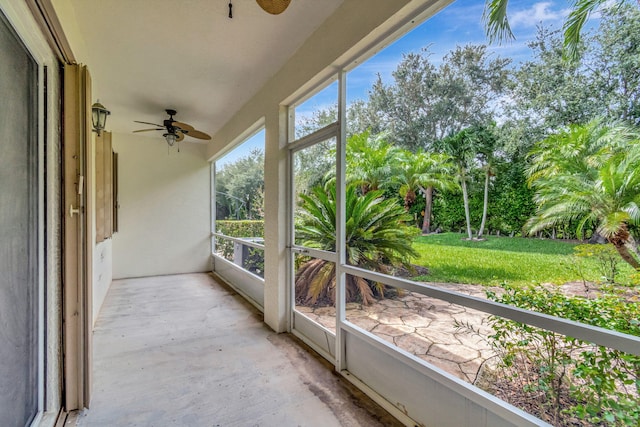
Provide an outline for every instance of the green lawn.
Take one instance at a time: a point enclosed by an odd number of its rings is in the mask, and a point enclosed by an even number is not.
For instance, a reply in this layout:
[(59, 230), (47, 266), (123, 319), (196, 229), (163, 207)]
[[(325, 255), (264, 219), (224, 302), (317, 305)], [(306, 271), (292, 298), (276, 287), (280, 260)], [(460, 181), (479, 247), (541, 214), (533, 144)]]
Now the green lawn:
[[(421, 256), (414, 263), (429, 268), (431, 274), (414, 278), (419, 281), (494, 285), (506, 282), (516, 285), (544, 283), (562, 283), (581, 280), (580, 276), (571, 268), (573, 249), (576, 244), (562, 241), (527, 238), (517, 238), (489, 236), (486, 241), (469, 241), (463, 240), (464, 235), (453, 233), (444, 233), (417, 237), (413, 246)], [(600, 280), (595, 261), (587, 260), (587, 278), (591, 280)], [(623, 272), (619, 278), (628, 277), (632, 270), (620, 259), (620, 267)]]

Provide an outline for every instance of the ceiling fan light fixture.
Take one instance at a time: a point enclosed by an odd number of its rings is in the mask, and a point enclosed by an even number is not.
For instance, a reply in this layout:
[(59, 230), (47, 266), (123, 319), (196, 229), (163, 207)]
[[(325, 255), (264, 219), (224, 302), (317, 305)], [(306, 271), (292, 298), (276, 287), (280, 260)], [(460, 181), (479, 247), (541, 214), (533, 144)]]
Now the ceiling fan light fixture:
[(176, 143), (177, 139), (177, 135), (174, 133), (167, 133), (163, 135), (165, 138), (169, 146), (173, 146)]
[(259, 6), (265, 11), (271, 14), (277, 15), (285, 11), (289, 5), (291, 0), (256, 0)]

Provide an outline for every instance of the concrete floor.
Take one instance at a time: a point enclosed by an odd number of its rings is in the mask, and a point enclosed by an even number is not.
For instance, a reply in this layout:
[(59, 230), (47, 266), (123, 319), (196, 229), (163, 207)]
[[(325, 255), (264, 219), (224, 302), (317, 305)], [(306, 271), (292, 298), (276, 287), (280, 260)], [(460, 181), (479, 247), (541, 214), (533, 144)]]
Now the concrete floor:
[(217, 283), (209, 274), (190, 274), (114, 281), (96, 323), (94, 339), (94, 385), (90, 409), (77, 414), (77, 426), (392, 426), (401, 424), (339, 375), (334, 374), (333, 367), (289, 334), (274, 334), (262, 321), (262, 315), (228, 287)]

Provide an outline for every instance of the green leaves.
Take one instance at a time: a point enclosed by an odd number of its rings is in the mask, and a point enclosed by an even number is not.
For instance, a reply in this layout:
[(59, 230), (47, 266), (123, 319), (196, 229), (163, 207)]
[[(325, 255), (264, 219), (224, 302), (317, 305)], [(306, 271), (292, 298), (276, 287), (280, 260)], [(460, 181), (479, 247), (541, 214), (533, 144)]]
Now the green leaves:
[(583, 125), (572, 125), (568, 129), (539, 142), (530, 153), (531, 166), (528, 171), (529, 183), (535, 192), (534, 199), (538, 206), (537, 212), (527, 223), (525, 228), (530, 233), (565, 224), (573, 224), (579, 237), (583, 236), (585, 229), (595, 230), (615, 246), (622, 258), (636, 269), (640, 268), (640, 256), (627, 226), (640, 224), (640, 211), (637, 204), (640, 199), (640, 135), (637, 129), (622, 123), (607, 124), (600, 120), (595, 120)]
[[(607, 3), (606, 0), (576, 0), (563, 26), (564, 34), (564, 39), (563, 44), (565, 51), (564, 55), (567, 60), (578, 60), (580, 52), (579, 48), (581, 39), (581, 32), (589, 16)], [(501, 43), (515, 38), (509, 24), (507, 13), (508, 0), (487, 0), (485, 4), (485, 9), (483, 15), (483, 19), (487, 35), (491, 43), (496, 42)], [(617, 0), (616, 4), (620, 5), (625, 2), (622, 0)]]
[[(520, 396), (508, 396), (521, 403), (525, 400), (527, 409), (555, 425), (571, 425), (571, 419), (575, 417), (595, 425), (610, 426), (636, 426), (640, 421), (640, 407), (638, 399), (640, 364), (640, 357), (578, 340), (502, 318), (493, 317), (491, 321), (495, 334), (490, 337), (492, 345), (500, 357), (502, 370), (507, 378), (515, 378), (519, 371), (526, 370), (526, 375), (519, 376), (522, 392)], [(567, 296), (560, 291), (541, 286), (515, 287), (504, 284), (502, 292), (487, 292), (487, 296), (495, 301), (624, 333), (640, 336), (640, 328), (636, 319), (640, 318), (640, 305), (615, 294), (605, 292), (596, 299)]]
[[(418, 255), (411, 245), (418, 229), (404, 224), (412, 219), (395, 200), (384, 199), (381, 191), (370, 191), (362, 196), (355, 184), (347, 185), (345, 193), (346, 215), (346, 248), (347, 260), (349, 264), (384, 272), (392, 266), (407, 265), (411, 259)], [(329, 188), (315, 187), (309, 195), (300, 195), (301, 200), (299, 221), (296, 225), (296, 237), (301, 245), (329, 251), (336, 251), (336, 195), (335, 186)], [(296, 278), (296, 294), (299, 300), (305, 303), (314, 304), (324, 295), (334, 301), (335, 272), (333, 264), (314, 259), (309, 261), (299, 269)], [(362, 279), (350, 277), (347, 282), (347, 296), (351, 295), (349, 301), (359, 300), (365, 304), (373, 302), (373, 291), (367, 293)]]

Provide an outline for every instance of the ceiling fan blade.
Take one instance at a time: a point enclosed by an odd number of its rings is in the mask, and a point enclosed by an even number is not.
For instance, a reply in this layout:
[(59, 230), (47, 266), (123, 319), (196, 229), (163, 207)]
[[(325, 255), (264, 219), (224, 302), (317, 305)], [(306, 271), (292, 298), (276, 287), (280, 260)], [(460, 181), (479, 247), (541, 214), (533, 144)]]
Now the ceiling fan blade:
[(259, 6), (268, 13), (276, 15), (282, 13), (288, 7), (291, 0), (256, 0)]
[(195, 130), (190, 130), (185, 132), (188, 136), (199, 139), (207, 140), (211, 140), (211, 136), (203, 132), (193, 129)]
[(164, 126), (160, 124), (153, 123), (141, 121), (133, 121), (136, 123), (146, 124), (154, 126), (163, 128)]
[(150, 129), (144, 129), (132, 131), (135, 133), (142, 132), (144, 132), (158, 130), (164, 130), (164, 128), (152, 128)]
[(172, 126), (177, 127), (185, 131), (190, 132), (195, 130), (196, 129), (192, 126), (188, 124), (181, 122), (174, 121), (173, 123), (172, 121)]
[(183, 140), (184, 138), (184, 133), (180, 132), (177, 132), (176, 135), (176, 141), (179, 142)]

